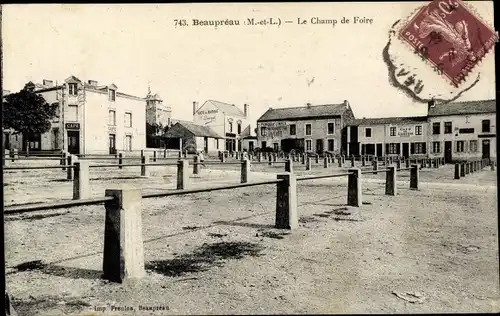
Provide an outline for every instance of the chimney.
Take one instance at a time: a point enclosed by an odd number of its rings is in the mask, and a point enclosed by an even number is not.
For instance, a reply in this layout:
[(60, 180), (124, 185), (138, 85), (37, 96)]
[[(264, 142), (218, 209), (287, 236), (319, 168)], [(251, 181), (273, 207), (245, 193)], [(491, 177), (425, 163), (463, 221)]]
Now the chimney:
[(198, 108), (198, 102), (194, 101), (193, 102), (193, 115), (195, 115)]
[(50, 80), (43, 79), (43, 85), (47, 87), (51, 87), (53, 86), (53, 82), (54, 81)]
[(249, 115), (249, 106), (248, 104), (244, 104), (244, 114), (247, 119)]
[(97, 81), (93, 80), (88, 80), (88, 84), (93, 87), (96, 87), (98, 83)]
[(309, 108), (311, 107), (311, 103), (307, 103), (306, 105), (308, 109)]
[(345, 105), (343, 106), (349, 107), (349, 102), (346, 100), (344, 100), (343, 104)]
[(432, 108), (436, 107), (435, 106), (435, 102), (432, 98), (428, 103), (428, 111)]

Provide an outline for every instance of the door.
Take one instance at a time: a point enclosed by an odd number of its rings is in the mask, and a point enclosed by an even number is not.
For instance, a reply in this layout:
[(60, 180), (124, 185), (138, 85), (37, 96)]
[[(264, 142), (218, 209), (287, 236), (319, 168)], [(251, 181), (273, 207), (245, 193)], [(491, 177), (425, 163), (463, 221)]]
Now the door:
[(267, 146), (267, 145), (266, 141), (262, 141), (262, 145), (261, 149), (264, 150)]
[(254, 151), (254, 142), (253, 141), (249, 141), (249, 151), (252, 152)]
[(324, 148), (323, 146), (324, 144), (323, 139), (317, 139), (316, 142), (316, 153), (321, 154), (324, 152)]
[(114, 134), (109, 134), (109, 154), (115, 154), (116, 152), (116, 135)]
[(403, 143), (402, 152), (403, 157), (408, 158), (410, 157), (409, 147), (409, 143)]
[(445, 141), (444, 151), (444, 155), (445, 163), (451, 163), (452, 161), (452, 142), (450, 141)]
[(80, 139), (79, 135), (79, 131), (69, 131), (67, 132), (68, 140), (68, 151), (70, 154), (74, 154), (76, 155), (80, 154), (80, 145), (79, 143)]
[(482, 158), (485, 159), (489, 159), (490, 157), (490, 141), (488, 140), (483, 140), (482, 143)]
[(383, 149), (382, 144), (376, 144), (376, 154), (378, 157), (383, 156), (382, 149)]

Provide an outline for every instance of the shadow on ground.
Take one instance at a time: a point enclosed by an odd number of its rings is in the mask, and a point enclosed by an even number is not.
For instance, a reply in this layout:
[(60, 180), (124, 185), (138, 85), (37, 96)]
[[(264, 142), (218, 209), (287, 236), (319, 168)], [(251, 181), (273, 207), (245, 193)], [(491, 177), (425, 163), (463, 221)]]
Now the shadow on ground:
[(44, 263), (40, 260), (34, 260), (36, 261), (31, 261), (20, 264), (14, 267), (13, 268), (15, 272), (34, 271), (39, 271), (43, 273), (55, 276), (76, 279), (100, 279), (102, 275), (102, 271), (101, 271), (71, 267), (61, 266), (53, 264), (48, 264)]
[(225, 260), (236, 259), (241, 259), (247, 256), (260, 256), (261, 246), (255, 243), (243, 242), (219, 242), (211, 244), (204, 244), (200, 247), (194, 250), (192, 253), (180, 255), (173, 259), (167, 260), (151, 261), (146, 264), (146, 269), (171, 277), (178, 277), (188, 273), (193, 273), (205, 271), (214, 266), (219, 266), (223, 264)]

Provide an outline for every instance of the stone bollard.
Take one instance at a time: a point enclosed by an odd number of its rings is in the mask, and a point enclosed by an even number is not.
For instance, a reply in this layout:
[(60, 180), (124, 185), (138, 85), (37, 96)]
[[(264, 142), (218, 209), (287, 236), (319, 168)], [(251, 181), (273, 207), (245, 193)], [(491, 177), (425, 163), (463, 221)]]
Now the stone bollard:
[(177, 190), (183, 190), (188, 188), (189, 186), (189, 178), (187, 170), (188, 170), (189, 164), (187, 160), (179, 160), (177, 166)]
[(328, 157), (324, 157), (323, 161), (324, 159), (324, 168), (328, 168), (329, 164), (329, 160)]
[(146, 276), (144, 265), (144, 256), (142, 230), (142, 198), (140, 188), (131, 188), (107, 189), (104, 196), (115, 198), (113, 200), (105, 202), (106, 215), (105, 224), (104, 248), (103, 259), (103, 278), (110, 281), (121, 283), (128, 279), (138, 279)]
[(311, 159), (312, 158), (308, 157), (306, 159), (306, 171), (311, 170)]
[(147, 168), (146, 164), (149, 163), (149, 155), (146, 154), (141, 156), (141, 177), (147, 177)]
[(347, 169), (349, 173), (348, 178), (348, 188), (347, 205), (350, 206), (360, 207), (362, 204), (361, 178), (361, 170), (358, 168)]
[(378, 160), (374, 159), (373, 161), (372, 159), (372, 163), (373, 171), (375, 171), (371, 174), (378, 174), (377, 169), (378, 171)]
[(460, 179), (460, 165), (459, 163), (455, 163), (455, 168), (454, 179)]
[(386, 176), (385, 195), (389, 195), (393, 196), (397, 195), (397, 190), (396, 183), (397, 178), (396, 177), (396, 168), (393, 166), (388, 166), (387, 169)]
[(123, 153), (119, 153), (118, 156), (118, 165), (119, 169), (122, 169), (123, 163)]
[(411, 165), (410, 174), (410, 189), (418, 190), (419, 188), (419, 172), (418, 165), (414, 164), (415, 165)]
[(293, 173), (293, 160), (291, 159), (287, 159), (285, 162), (285, 172)]
[(465, 165), (462, 161), (462, 163), (460, 163), (460, 177), (465, 177)]
[(74, 164), (74, 168), (73, 191), (73, 200), (87, 199), (91, 198), (90, 184), (89, 169), (89, 163), (86, 161), (76, 161)]
[(351, 160), (350, 158), (351, 162), (351, 167), (354, 167), (355, 165), (355, 159), (353, 155), (351, 155)]
[(246, 183), (250, 181), (250, 171), (251, 173), (250, 165), (250, 161), (247, 159), (243, 159), (241, 165), (241, 183)]
[(194, 155), (196, 156), (193, 156), (193, 174), (195, 175), (199, 174), (198, 155)]
[(282, 229), (296, 229), (298, 225), (297, 198), (296, 177), (293, 173), (286, 173), (284, 174), (278, 174), (277, 179), (282, 181), (278, 182), (277, 185), (276, 211), (275, 228)]
[(76, 155), (69, 155), (67, 158), (67, 166), (68, 164), (67, 173), (67, 180), (73, 180), (73, 176), (74, 172), (73, 168), (71, 166), (75, 165), (74, 164), (78, 159)]

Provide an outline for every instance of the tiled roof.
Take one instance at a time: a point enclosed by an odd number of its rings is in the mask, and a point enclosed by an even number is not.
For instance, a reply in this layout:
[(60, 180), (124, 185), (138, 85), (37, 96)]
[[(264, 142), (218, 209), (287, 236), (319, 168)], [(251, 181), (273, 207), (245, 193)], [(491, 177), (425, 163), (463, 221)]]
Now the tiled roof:
[(296, 107), (279, 108), (275, 109), (271, 108), (266, 111), (257, 121), (269, 121), (289, 119), (323, 117), (339, 116), (343, 114), (348, 108), (343, 102), (342, 104), (338, 104), (316, 105)]
[(370, 118), (356, 119), (350, 124), (348, 124), (352, 126), (367, 125), (376, 125), (393, 124), (416, 123), (426, 122), (428, 117), (424, 116), (416, 116), (414, 117), (396, 117), (374, 118)]
[(429, 108), (428, 115), (431, 116), (459, 115), (469, 114), (490, 113), (496, 113), (496, 100), (494, 99), (492, 100), (486, 100), (470, 101), (451, 103), (441, 104), (437, 104), (433, 107)]
[(185, 128), (191, 132), (194, 136), (203, 137), (222, 138), (214, 131), (210, 128), (211, 127), (205, 126), (197, 125), (191, 122), (183, 121), (182, 122), (178, 122), (169, 129), (165, 135), (167, 137), (178, 137), (178, 133), (177, 135), (175, 131), (176, 126), (181, 126)]
[(210, 103), (216, 107), (222, 112), (225, 114), (242, 117), (245, 117), (244, 113), (241, 109), (234, 105), (218, 101), (212, 100), (207, 100), (203, 106), (202, 107), (207, 103)]

